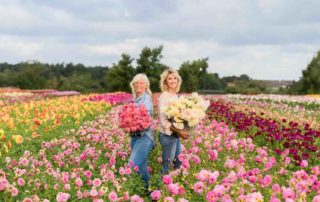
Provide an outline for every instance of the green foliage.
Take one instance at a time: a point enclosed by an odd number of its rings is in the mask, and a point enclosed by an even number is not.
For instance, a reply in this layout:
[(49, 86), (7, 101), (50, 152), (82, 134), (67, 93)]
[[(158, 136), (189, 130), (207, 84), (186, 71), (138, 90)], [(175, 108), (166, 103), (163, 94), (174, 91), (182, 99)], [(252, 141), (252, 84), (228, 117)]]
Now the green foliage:
[(130, 56), (126, 54), (122, 54), (121, 59), (118, 63), (119, 64), (114, 64), (110, 69), (106, 75), (106, 80), (108, 81), (107, 86), (108, 91), (121, 91), (130, 92), (131, 90), (129, 83), (132, 79), (135, 73), (135, 70), (131, 64), (133, 60)]
[(157, 47), (159, 48), (154, 48), (152, 49), (148, 47), (143, 48), (140, 54), (140, 56), (137, 60), (137, 67), (136, 69), (137, 73), (145, 73), (148, 77), (150, 82), (150, 86), (151, 90), (155, 92), (159, 92), (160, 90), (159, 82), (160, 80), (160, 76), (163, 71), (168, 68), (166, 65), (159, 63), (163, 56), (161, 55), (163, 47), (161, 46)]
[[(182, 83), (181, 90), (185, 92), (192, 92), (198, 90), (200, 87), (200, 78), (202, 78), (207, 74), (208, 62), (208, 58), (203, 58), (205, 59), (200, 59), (192, 61), (193, 62), (188, 61), (183, 63), (180, 68), (179, 70), (179, 74), (180, 74), (182, 79)], [(202, 80), (202, 84), (204, 83)]]
[(216, 73), (209, 73), (204, 75), (200, 78), (199, 85), (199, 89), (208, 90), (222, 90), (223, 88), (222, 83), (220, 79), (218, 74)]
[(226, 87), (226, 92), (228, 93), (232, 93), (249, 94), (254, 94), (263, 93), (267, 93), (267, 88), (265, 83), (261, 81), (253, 80), (238, 80), (234, 82), (234, 85)]
[(301, 92), (304, 93), (312, 94), (313, 93), (320, 93), (320, 50), (312, 60), (305, 70), (302, 71), (301, 86)]

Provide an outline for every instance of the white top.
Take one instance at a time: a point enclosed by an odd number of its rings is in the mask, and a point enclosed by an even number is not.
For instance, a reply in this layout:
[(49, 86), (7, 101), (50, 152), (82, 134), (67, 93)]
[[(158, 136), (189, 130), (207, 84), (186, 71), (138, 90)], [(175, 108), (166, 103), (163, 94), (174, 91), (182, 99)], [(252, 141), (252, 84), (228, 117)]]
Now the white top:
[(167, 118), (163, 112), (164, 105), (165, 107), (169, 102), (173, 100), (178, 99), (178, 95), (177, 94), (173, 94), (168, 92), (162, 92), (158, 100), (159, 102), (158, 101), (159, 126), (159, 131), (167, 135), (171, 135), (172, 134), (172, 130), (171, 132), (170, 128), (172, 124)]

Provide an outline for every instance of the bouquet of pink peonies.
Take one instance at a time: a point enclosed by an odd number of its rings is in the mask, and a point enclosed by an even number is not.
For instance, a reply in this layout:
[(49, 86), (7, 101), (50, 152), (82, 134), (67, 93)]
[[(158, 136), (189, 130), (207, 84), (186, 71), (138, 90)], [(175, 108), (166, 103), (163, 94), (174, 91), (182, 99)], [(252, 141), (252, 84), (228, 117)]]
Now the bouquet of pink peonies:
[(151, 125), (152, 121), (145, 106), (144, 105), (136, 106), (135, 104), (131, 103), (130, 104), (124, 105), (119, 115), (120, 127), (122, 128), (127, 132), (135, 132), (142, 131), (149, 128)]

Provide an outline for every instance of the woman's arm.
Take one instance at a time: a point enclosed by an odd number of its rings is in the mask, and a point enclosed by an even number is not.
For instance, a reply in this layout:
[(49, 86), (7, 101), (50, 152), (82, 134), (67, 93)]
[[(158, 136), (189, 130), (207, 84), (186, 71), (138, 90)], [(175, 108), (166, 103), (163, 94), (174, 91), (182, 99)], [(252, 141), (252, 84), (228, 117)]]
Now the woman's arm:
[(160, 124), (164, 129), (166, 134), (171, 135), (171, 131), (170, 128), (172, 125), (172, 124), (167, 118), (162, 110), (162, 109), (166, 104), (166, 102), (168, 98), (165, 97), (164, 94), (161, 94), (158, 101), (159, 112), (158, 112), (160, 123)]
[(180, 135), (179, 136), (183, 138), (184, 139), (188, 139), (189, 136), (188, 131), (182, 130), (175, 128), (172, 124), (170, 128), (171, 131), (176, 133)]

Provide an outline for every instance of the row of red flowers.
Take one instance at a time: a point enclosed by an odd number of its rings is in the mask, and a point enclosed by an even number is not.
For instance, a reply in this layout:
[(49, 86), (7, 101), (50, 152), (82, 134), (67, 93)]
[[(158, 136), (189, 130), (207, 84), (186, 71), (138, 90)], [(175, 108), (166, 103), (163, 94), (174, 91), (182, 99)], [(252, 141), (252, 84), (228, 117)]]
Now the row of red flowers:
[(250, 137), (254, 139), (261, 139), (264, 141), (260, 144), (266, 144), (275, 150), (275, 152), (280, 155), (285, 149), (289, 149), (290, 154), (294, 159), (296, 164), (300, 165), (303, 159), (308, 160), (308, 162), (315, 165), (320, 163), (318, 159), (320, 156), (319, 149), (316, 143), (320, 136), (320, 131), (312, 129), (308, 124), (301, 125), (296, 122), (289, 122), (288, 124), (286, 119), (282, 119), (282, 123), (271, 118), (265, 117), (261, 114), (257, 114), (254, 112), (250, 112), (235, 111), (231, 104), (216, 101), (211, 103), (209, 110), (209, 115), (216, 119), (222, 120), (231, 125), (241, 132), (245, 132)]

